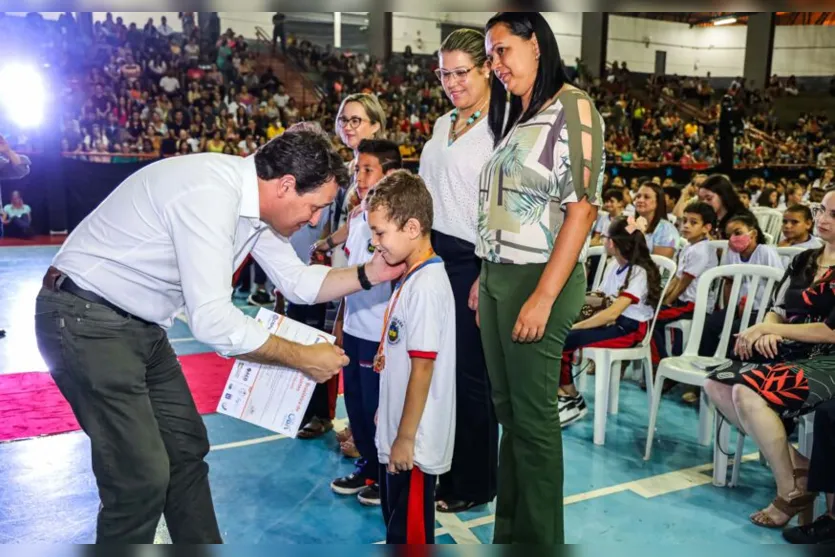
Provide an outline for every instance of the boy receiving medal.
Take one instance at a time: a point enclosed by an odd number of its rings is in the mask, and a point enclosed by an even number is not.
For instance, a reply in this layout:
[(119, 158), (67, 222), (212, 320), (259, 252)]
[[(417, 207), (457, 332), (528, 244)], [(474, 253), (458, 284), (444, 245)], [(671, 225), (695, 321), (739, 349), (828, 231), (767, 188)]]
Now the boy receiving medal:
[(408, 270), (396, 285), (385, 312), (380, 346), (373, 365), (380, 374), (380, 392), (376, 438), (380, 471), (379, 477), (382, 509), (387, 531), (387, 543), (434, 544), (434, 494), (437, 476), (450, 470), (455, 436), (455, 318), (453, 293), (441, 259), (432, 252), (430, 240), (433, 214), (432, 197), (420, 177), (403, 170), (390, 174), (369, 192), (366, 203), (374, 247), (388, 264), (405, 263)]

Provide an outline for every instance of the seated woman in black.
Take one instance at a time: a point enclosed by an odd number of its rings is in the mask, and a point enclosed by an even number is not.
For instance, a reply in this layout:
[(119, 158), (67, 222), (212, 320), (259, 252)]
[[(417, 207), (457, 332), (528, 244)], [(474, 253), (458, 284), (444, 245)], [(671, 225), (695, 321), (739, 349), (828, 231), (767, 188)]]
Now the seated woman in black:
[(808, 459), (796, 451), (787, 441), (787, 425), (790, 430), (796, 417), (813, 411), (819, 404), (835, 399), (835, 188), (827, 193), (816, 216), (816, 222), (824, 247), (805, 251), (795, 257), (777, 291), (772, 308), (762, 323), (742, 331), (737, 337), (735, 353), (741, 361), (732, 361), (712, 371), (705, 385), (705, 390), (724, 417), (751, 437), (770, 465), (777, 483), (777, 496), (767, 508), (749, 517), (757, 525), (772, 528), (783, 527), (794, 516), (800, 514), (802, 519), (811, 519), (815, 494), (807, 491)]

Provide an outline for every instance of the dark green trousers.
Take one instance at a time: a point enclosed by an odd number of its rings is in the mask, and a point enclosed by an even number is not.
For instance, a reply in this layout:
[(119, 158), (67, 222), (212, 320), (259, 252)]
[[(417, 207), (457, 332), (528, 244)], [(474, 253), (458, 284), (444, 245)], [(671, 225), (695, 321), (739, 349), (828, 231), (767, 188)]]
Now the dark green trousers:
[(584, 302), (585, 278), (581, 265), (576, 266), (554, 305), (542, 340), (536, 343), (516, 343), (511, 340), (512, 331), (522, 306), (535, 289), (546, 265), (519, 265), (486, 263), (482, 265), (479, 300), (480, 327), (497, 419), (502, 427), (499, 458), (498, 488), (494, 536), (494, 543), (564, 544), (563, 511), (563, 462), (558, 400), (561, 358), (565, 339)]

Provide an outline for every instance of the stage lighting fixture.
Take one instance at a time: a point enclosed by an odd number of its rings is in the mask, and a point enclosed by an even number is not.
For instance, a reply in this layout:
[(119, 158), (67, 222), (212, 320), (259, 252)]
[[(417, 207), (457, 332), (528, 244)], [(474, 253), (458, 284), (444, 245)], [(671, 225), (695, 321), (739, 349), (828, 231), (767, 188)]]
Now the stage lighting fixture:
[(714, 26), (729, 25), (737, 22), (737, 18), (735, 17), (724, 17), (726, 18), (722, 18), (714, 20), (713, 23)]
[(0, 104), (5, 110), (8, 119), (24, 130), (39, 127), (43, 121), (46, 99), (46, 90), (44, 80), (42, 75), (35, 66), (17, 63), (11, 63), (0, 67)]

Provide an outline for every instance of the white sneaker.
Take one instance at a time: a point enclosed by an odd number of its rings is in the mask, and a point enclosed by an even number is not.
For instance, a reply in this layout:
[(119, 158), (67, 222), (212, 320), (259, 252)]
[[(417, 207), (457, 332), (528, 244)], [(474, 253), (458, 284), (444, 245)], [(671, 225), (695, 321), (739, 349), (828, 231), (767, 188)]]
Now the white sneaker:
[(576, 397), (566, 396), (559, 396), (559, 413), (562, 429), (581, 419), (587, 415), (588, 409), (584, 399), (579, 393)]

